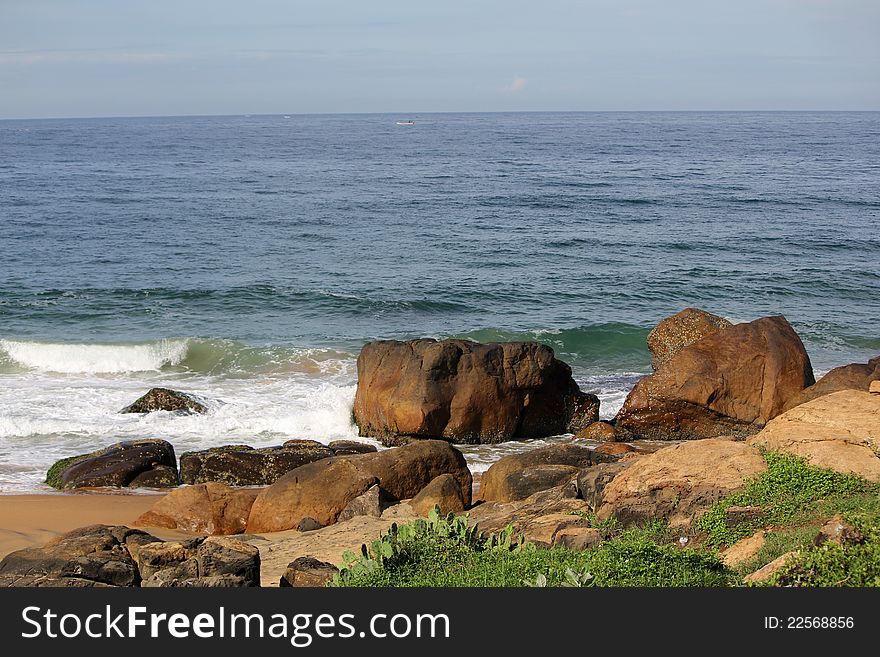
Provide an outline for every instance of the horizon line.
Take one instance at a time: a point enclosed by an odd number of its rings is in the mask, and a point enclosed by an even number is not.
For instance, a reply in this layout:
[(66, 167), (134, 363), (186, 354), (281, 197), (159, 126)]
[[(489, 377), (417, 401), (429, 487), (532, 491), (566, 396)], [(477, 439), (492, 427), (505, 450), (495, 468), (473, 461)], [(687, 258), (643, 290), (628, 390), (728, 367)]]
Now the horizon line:
[(410, 117), (421, 115), (468, 114), (585, 114), (668, 113), (719, 113), (736, 114), (759, 113), (879, 113), (880, 108), (875, 109), (641, 109), (575, 110), (440, 110), (400, 112), (396, 111), (369, 111), (365, 112), (349, 111), (305, 112), (243, 112), (208, 114), (200, 113), (166, 114), (81, 115), (65, 116), (30, 116), (0, 117), (0, 121), (80, 120), (115, 119), (186, 118), (266, 117), (271, 116), (328, 116), (337, 115), (341, 116), (397, 115)]

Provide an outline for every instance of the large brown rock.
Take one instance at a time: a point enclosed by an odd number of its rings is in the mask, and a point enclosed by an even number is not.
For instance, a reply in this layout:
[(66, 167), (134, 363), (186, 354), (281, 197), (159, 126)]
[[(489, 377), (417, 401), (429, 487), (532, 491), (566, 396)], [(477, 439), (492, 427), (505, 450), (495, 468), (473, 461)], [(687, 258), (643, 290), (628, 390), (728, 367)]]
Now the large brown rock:
[(353, 499), (362, 495), (376, 483), (393, 500), (411, 499), (437, 476), (446, 473), (454, 475), (468, 506), (471, 500), (472, 477), (462, 454), (445, 441), (421, 440), (402, 447), (372, 453), (338, 456), (305, 465), (290, 471), (260, 493), (252, 507), (247, 526), (247, 532), (269, 532), (296, 528), (304, 518), (312, 518), (324, 526), (335, 523), (339, 515)]
[(386, 444), (399, 444), (409, 438), (441, 438), (464, 444), (495, 443), (512, 439), (541, 437), (574, 432), (598, 419), (598, 397), (580, 391), (573, 379), (568, 365), (556, 359), (552, 348), (536, 343), (481, 344), (463, 340), (443, 340), (423, 339), (408, 341), (378, 341), (365, 345), (358, 358), (358, 382), (354, 406), (354, 417), (361, 435), (380, 439)]
[(804, 457), (811, 463), (816, 466), (859, 475), (871, 481), (880, 482), (880, 397), (863, 391), (844, 390), (819, 397), (795, 407), (772, 420), (762, 431), (748, 440), (749, 444)]
[(559, 445), (553, 445), (503, 457), (491, 465), (483, 474), (480, 481), (479, 498), (486, 501), (508, 502), (527, 498), (537, 491), (555, 487), (576, 478), (580, 469), (588, 467), (594, 463), (593, 450), (585, 446), (570, 443)]
[(679, 443), (639, 457), (614, 477), (602, 490), (602, 503), (596, 515), (601, 519), (614, 517), (625, 524), (638, 524), (655, 519), (667, 519), (671, 527), (686, 526), (718, 500), (743, 488), (747, 480), (759, 475), (766, 470), (766, 463), (757, 449), (742, 442), (719, 439), (709, 439), (700, 441)]
[(799, 337), (783, 317), (775, 316), (735, 325), (707, 336), (681, 349), (654, 373), (641, 379), (630, 393), (615, 420), (615, 427), (637, 438), (666, 440), (704, 438), (725, 435), (746, 436), (756, 433), (770, 420), (781, 412), (787, 402), (814, 382), (810, 360)]
[[(575, 521), (591, 510), (585, 501), (579, 498), (576, 486), (569, 484), (537, 492), (525, 499), (508, 502), (487, 501), (474, 506), (468, 513), (469, 522), (477, 525), (482, 533), (498, 533), (510, 525), (514, 538), (523, 537), (527, 540), (536, 540), (542, 542), (547, 530), (547, 524), (544, 518), (551, 516), (557, 520), (561, 514)], [(563, 528), (557, 525), (554, 530)]]
[(158, 411), (165, 411), (188, 414), (203, 414), (208, 412), (207, 406), (192, 395), (174, 390), (159, 387), (153, 388), (130, 405), (122, 409), (119, 413), (146, 413)]
[(39, 548), (29, 548), (10, 553), (0, 563), (0, 586), (11, 587), (124, 587), (139, 586), (141, 579), (139, 570), (131, 553), (132, 548), (159, 540), (145, 532), (122, 526), (92, 525), (67, 532)]
[(466, 508), (460, 485), (451, 474), (446, 473), (436, 477), (410, 501), (410, 505), (419, 516), (426, 517), (435, 507), (439, 508), (439, 512), (444, 515), (451, 513), (463, 512)]
[(647, 343), (652, 355), (652, 368), (656, 370), (685, 347), (733, 325), (723, 318), (695, 308), (687, 308), (678, 313), (661, 321), (647, 336)]
[(316, 441), (289, 441), (282, 446), (268, 447), (256, 449), (246, 445), (231, 445), (182, 454), (180, 458), (180, 476), (183, 483), (190, 484), (209, 482), (220, 482), (233, 486), (260, 486), (272, 484), (282, 475), (304, 464), (333, 456), (335, 451)]
[(850, 390), (869, 391), (872, 382), (880, 381), (880, 355), (870, 360), (865, 364), (852, 364), (839, 367), (831, 370), (812, 385), (802, 391), (787, 402), (784, 410), (788, 410), (796, 406), (822, 396), (843, 390)]
[[(130, 487), (144, 486), (155, 487), (161, 484), (177, 485), (176, 467), (177, 463), (173, 446), (166, 441), (157, 439), (145, 439), (141, 440), (124, 441), (90, 453), (66, 458), (58, 461), (50, 468), (45, 482), (56, 489), (70, 489), (86, 487)], [(159, 477), (146, 476), (155, 470)]]
[(134, 525), (175, 529), (193, 533), (203, 533), (215, 535), (239, 534), (244, 532), (251, 507), (259, 492), (255, 489), (234, 489), (221, 483), (209, 482), (180, 488), (164, 496), (136, 520)]

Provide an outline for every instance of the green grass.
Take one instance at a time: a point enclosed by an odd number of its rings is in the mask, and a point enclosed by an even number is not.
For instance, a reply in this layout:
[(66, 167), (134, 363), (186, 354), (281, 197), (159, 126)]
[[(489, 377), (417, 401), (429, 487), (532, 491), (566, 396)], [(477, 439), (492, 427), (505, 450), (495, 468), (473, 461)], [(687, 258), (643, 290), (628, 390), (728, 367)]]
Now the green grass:
[[(727, 497), (717, 503), (696, 522), (696, 529), (707, 534), (705, 544), (711, 547), (728, 546), (764, 527), (771, 526), (785, 527), (812, 524), (835, 513), (835, 508), (846, 505), (848, 500), (860, 496), (877, 497), (880, 487), (870, 484), (860, 477), (811, 466), (801, 457), (767, 451), (764, 455), (768, 470), (747, 483), (743, 491)], [(729, 527), (726, 522), (726, 510), (733, 506), (759, 506), (764, 510), (761, 518)]]
[(592, 550), (575, 551), (562, 548), (538, 549), (527, 543), (511, 543), (509, 531), (492, 537), (469, 532), (466, 518), (440, 517), (435, 512), (429, 519), (394, 529), (357, 555), (348, 554), (341, 572), (330, 585), (354, 587), (517, 587), (533, 585), (538, 581), (547, 586), (571, 585), (572, 573), (592, 586), (698, 587), (725, 586), (735, 582), (735, 575), (721, 564), (716, 555), (657, 543), (655, 539), (668, 534), (663, 523), (655, 523), (645, 528), (630, 528)]

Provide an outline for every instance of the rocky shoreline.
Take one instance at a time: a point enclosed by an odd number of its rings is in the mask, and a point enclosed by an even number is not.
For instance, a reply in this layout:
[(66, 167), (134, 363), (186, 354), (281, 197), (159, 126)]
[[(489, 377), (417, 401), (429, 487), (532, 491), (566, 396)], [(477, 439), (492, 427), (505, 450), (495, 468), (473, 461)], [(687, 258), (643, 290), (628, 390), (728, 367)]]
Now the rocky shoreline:
[[(237, 444), (176, 456), (173, 445), (158, 439), (129, 441), (57, 462), (47, 473), (47, 483), (61, 490), (87, 490), (93, 487), (170, 489), (150, 509), (124, 526), (94, 526), (70, 532), (41, 547), (13, 552), (0, 561), (0, 586), (203, 586), (316, 585), (333, 573), (343, 542), (355, 550), (395, 523), (426, 516), (431, 510), (465, 515), (484, 532), (507, 529), (538, 546), (586, 550), (601, 543), (601, 534), (587, 517), (632, 525), (660, 519), (694, 542), (694, 521), (720, 499), (740, 490), (766, 470), (766, 451), (795, 455), (816, 466), (880, 482), (880, 358), (836, 368), (816, 382), (804, 344), (783, 317), (767, 317), (736, 325), (692, 307), (662, 321), (647, 338), (655, 371), (638, 382), (613, 420), (599, 422), (599, 398), (578, 388), (567, 365), (548, 347), (534, 343), (481, 344), (458, 340), (379, 341), (366, 345), (358, 359), (358, 385), (352, 414), (362, 436), (380, 440), (389, 450), (354, 441), (291, 440), (269, 449)], [(478, 489), (457, 444), (483, 444), (570, 434), (571, 441), (501, 458), (484, 473)], [(203, 401), (175, 391), (156, 388), (121, 412), (205, 413)], [(163, 542), (148, 532), (152, 527), (183, 532), (193, 538)]]

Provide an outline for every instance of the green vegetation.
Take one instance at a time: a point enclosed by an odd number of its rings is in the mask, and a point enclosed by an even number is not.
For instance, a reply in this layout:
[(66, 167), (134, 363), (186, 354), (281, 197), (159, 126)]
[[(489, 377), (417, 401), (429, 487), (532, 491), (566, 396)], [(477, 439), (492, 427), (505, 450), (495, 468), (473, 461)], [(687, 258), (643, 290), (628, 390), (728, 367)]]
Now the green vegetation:
[(512, 542), (510, 529), (497, 535), (483, 535), (468, 525), (466, 517), (441, 516), (435, 511), (427, 519), (394, 528), (369, 546), (363, 546), (360, 556), (347, 553), (343, 567), (330, 586), (377, 587), (398, 587), (561, 586), (676, 586), (699, 587), (731, 585), (735, 580), (734, 575), (724, 567), (715, 555), (659, 544), (653, 540), (666, 531), (660, 523), (643, 529), (628, 529), (595, 549), (580, 552), (561, 548), (539, 549), (530, 543)]
[[(834, 514), (835, 505), (846, 504), (845, 500), (855, 495), (865, 494), (869, 497), (876, 497), (879, 489), (857, 476), (811, 466), (802, 458), (781, 453), (767, 452), (764, 457), (768, 467), (764, 473), (747, 483), (745, 490), (727, 497), (717, 503), (696, 522), (697, 530), (707, 533), (706, 544), (712, 547), (726, 546), (754, 533), (758, 528), (770, 526), (800, 526)], [(726, 509), (736, 506), (760, 506), (763, 512), (759, 518), (730, 527), (726, 523)]]
[(76, 455), (78, 456), (67, 457), (56, 461), (49, 469), (46, 476), (45, 483), (56, 489), (62, 489), (63, 483), (61, 478), (65, 470), (76, 463), (83, 460), (90, 455)]
[[(880, 486), (855, 476), (814, 467), (796, 456), (766, 452), (767, 471), (747, 483), (745, 489), (718, 502), (692, 525), (690, 547), (683, 549), (665, 522), (657, 521), (638, 527), (623, 527), (613, 518), (600, 521), (591, 513), (575, 513), (601, 532), (602, 543), (592, 549), (579, 552), (562, 548), (540, 549), (529, 543), (513, 541), (511, 527), (497, 535), (484, 535), (468, 524), (467, 517), (442, 516), (435, 510), (427, 519), (396, 527), (357, 554), (347, 553), (342, 569), (330, 585), (358, 587), (444, 587), (593, 586), (698, 587), (742, 585), (742, 577), (789, 551), (800, 552), (764, 586), (880, 586)], [(763, 528), (767, 530), (764, 546), (755, 558), (731, 571), (722, 564), (716, 551)], [(861, 533), (865, 540), (813, 545), (820, 528), (830, 517), (839, 515)], [(726, 510), (734, 506), (760, 506), (761, 515), (728, 527)]]

